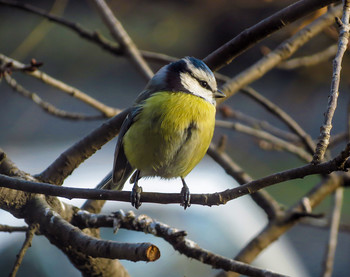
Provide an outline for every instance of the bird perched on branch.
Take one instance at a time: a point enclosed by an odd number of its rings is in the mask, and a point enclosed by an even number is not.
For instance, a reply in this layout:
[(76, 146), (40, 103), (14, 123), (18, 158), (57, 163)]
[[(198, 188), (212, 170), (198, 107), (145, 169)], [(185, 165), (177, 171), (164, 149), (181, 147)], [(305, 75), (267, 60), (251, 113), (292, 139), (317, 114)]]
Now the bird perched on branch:
[(141, 205), (140, 200), (142, 188), (138, 186), (139, 179), (143, 177), (156, 176), (167, 179), (180, 177), (183, 185), (181, 192), (183, 199), (183, 205), (185, 209), (190, 206), (190, 193), (184, 179), (189, 173), (203, 158), (209, 146), (214, 132), (216, 105), (215, 99), (225, 97), (223, 93), (217, 89), (217, 84), (213, 73), (204, 62), (192, 57), (186, 57), (180, 60), (171, 63), (161, 68), (148, 83), (144, 91), (137, 97), (132, 110), (125, 119), (120, 130), (115, 152), (113, 172), (101, 182), (100, 188), (121, 190), (129, 176), (134, 172), (129, 182), (134, 183), (131, 195), (131, 203), (136, 209)]

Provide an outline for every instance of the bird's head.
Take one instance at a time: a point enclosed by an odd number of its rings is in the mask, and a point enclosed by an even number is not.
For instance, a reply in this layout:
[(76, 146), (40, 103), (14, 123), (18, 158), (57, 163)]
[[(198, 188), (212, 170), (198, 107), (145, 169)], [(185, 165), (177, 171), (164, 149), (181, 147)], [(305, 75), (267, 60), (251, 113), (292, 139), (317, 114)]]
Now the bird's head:
[(191, 57), (186, 57), (182, 59), (171, 63), (161, 68), (154, 76), (146, 88), (152, 91), (169, 91), (189, 93), (198, 96), (215, 105), (215, 98), (221, 98), (226, 96), (222, 92), (218, 90), (216, 80), (214, 74), (204, 62), (198, 59)]

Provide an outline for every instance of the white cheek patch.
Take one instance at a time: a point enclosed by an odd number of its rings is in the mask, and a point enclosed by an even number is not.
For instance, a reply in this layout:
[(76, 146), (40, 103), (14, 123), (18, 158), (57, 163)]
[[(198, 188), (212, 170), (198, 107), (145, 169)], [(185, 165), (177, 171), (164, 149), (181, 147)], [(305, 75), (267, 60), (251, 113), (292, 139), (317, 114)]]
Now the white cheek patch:
[(207, 81), (211, 88), (215, 91), (217, 88), (217, 86), (215, 78), (210, 72), (206, 71), (205, 71), (194, 66), (188, 59), (184, 59), (190, 72), (192, 72), (194, 76), (196, 76), (198, 79)]
[(213, 104), (215, 103), (215, 100), (213, 98), (213, 94), (210, 90), (206, 89), (201, 86), (200, 86), (199, 82), (187, 73), (181, 72), (180, 74), (180, 78), (181, 82), (185, 89), (186, 89), (191, 92), (191, 93), (204, 99)]

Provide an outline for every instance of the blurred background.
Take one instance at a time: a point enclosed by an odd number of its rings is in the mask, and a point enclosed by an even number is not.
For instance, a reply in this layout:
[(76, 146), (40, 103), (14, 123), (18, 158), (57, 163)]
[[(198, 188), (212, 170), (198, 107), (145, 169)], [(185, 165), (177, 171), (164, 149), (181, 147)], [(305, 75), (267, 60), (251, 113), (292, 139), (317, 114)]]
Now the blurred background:
[[(125, 58), (114, 56), (63, 27), (45, 20), (41, 17), (21, 10), (0, 5), (0, 53), (26, 64), (33, 58), (44, 63), (40, 70), (82, 91), (108, 105), (122, 109), (128, 107), (145, 85), (145, 81)], [(191, 56), (202, 58), (244, 30), (291, 3), (296, 1), (229, 0), (209, 1), (143, 1), (139, 0), (123, 1), (115, 0), (108, 3), (131, 37), (140, 49), (163, 53), (176, 57)], [(46, 113), (36, 105), (12, 90), (3, 79), (0, 83), (0, 146), (19, 168), (32, 174), (40, 173), (65, 150), (101, 124), (104, 120), (88, 121), (74, 121), (55, 117)], [(182, 208), (176, 205), (143, 204), (137, 214), (144, 213), (175, 228), (187, 230), (190, 238), (204, 248), (227, 257), (234, 257), (243, 246), (263, 228), (267, 221), (265, 215), (249, 197), (245, 196), (219, 207), (193, 206), (184, 212)], [(251, 86), (290, 114), (315, 140), (318, 136), (329, 94), (332, 72), (332, 64), (330, 60), (316, 66), (290, 71), (274, 69)], [(319, 276), (329, 231), (301, 225), (294, 228), (260, 255), (254, 264), (293, 276)], [(163, 256), (154, 263), (134, 263), (122, 261), (132, 276), (164, 276), (164, 271), (169, 276), (212, 276), (216, 272), (208, 266), (180, 255), (161, 239), (135, 232), (120, 230), (116, 236), (108, 229), (101, 234), (106, 238), (131, 242), (149, 241), (158, 245)], [(299, 159), (288, 153), (260, 149), (257, 139), (234, 131), (216, 128), (214, 143), (225, 133), (228, 137), (227, 152), (244, 170), (254, 178), (262, 177), (278, 171), (302, 165)], [(43, 237), (35, 237), (17, 276), (80, 276), (79, 272), (70, 264), (67, 258)], [(22, 1), (51, 12), (91, 30), (97, 30), (109, 37), (109, 33), (90, 1), (33, 1)], [(93, 188), (113, 166), (114, 139), (83, 164), (65, 181), (64, 186)], [(238, 185), (213, 161), (207, 156), (186, 179), (192, 193), (203, 193), (221, 191)], [(83, 103), (23, 73), (13, 73), (12, 77), (25, 87), (60, 109), (94, 115), (98, 113)], [(298, 21), (255, 46), (219, 72), (232, 77), (263, 57), (262, 49), (273, 49), (292, 34), (303, 21)], [(273, 186), (267, 189), (279, 202), (288, 207), (294, 203), (318, 182), (319, 178), (314, 176)], [(0, 233), (0, 271), (9, 274), (25, 235)], [(347, 118), (349, 57), (345, 56), (343, 62), (342, 80), (338, 106), (334, 117), (332, 135), (345, 131)], [(238, 93), (224, 103), (234, 109), (267, 121), (281, 128), (285, 128), (281, 123), (250, 99)], [(349, 276), (348, 260), (350, 249), (349, 233), (340, 233), (335, 262), (334, 276)], [(310, 55), (336, 43), (335, 39), (323, 32), (297, 52), (296, 56)], [(179, 192), (181, 188), (180, 180), (168, 181), (154, 179), (141, 182), (145, 191)], [(25, 224), (4, 211), (0, 211), (0, 224), (19, 225)], [(131, 206), (126, 203), (108, 203), (103, 210), (107, 213), (119, 209), (130, 210)], [(349, 223), (349, 196), (346, 190), (342, 223)], [(327, 199), (314, 212), (329, 214), (331, 200)], [(83, 200), (62, 200), (80, 206)], [(343, 148), (343, 144), (333, 150), (335, 155)], [(162, 65), (154, 63), (151, 67), (156, 70)], [(132, 186), (128, 185), (124, 188), (129, 191)]]

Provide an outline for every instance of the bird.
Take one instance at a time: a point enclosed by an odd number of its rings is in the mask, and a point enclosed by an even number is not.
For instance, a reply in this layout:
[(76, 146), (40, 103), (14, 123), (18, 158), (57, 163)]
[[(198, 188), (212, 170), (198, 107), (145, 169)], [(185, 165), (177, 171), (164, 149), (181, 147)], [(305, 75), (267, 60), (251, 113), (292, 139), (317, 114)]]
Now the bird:
[(134, 183), (131, 195), (131, 203), (137, 210), (140, 206), (142, 188), (137, 183), (143, 177), (152, 177), (156, 176), (166, 179), (181, 178), (182, 184), (182, 205), (185, 209), (190, 206), (190, 194), (189, 189), (184, 179), (203, 158), (208, 149), (214, 133), (216, 108), (216, 99), (226, 95), (218, 89), (214, 74), (203, 61), (193, 57), (185, 57), (164, 66), (156, 73), (136, 99), (130, 111), (121, 126), (115, 149), (113, 170), (100, 184), (97, 188), (106, 189), (122, 190), (125, 183), (133, 173), (129, 183)]

